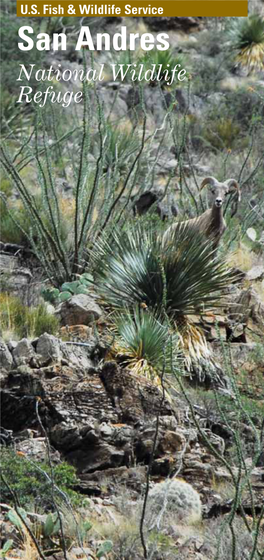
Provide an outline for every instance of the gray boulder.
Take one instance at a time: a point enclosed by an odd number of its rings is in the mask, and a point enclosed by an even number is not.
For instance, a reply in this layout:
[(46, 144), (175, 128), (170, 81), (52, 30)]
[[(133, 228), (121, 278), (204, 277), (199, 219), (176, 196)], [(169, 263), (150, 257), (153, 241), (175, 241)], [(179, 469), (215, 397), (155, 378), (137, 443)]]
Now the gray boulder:
[(61, 349), (65, 362), (69, 364), (70, 366), (79, 370), (86, 370), (94, 366), (94, 362), (89, 357), (93, 348), (94, 348), (96, 342), (91, 338), (89, 342), (85, 343), (85, 346), (81, 346), (72, 344), (61, 343)]
[(257, 265), (253, 267), (248, 271), (247, 275), (246, 275), (248, 280), (262, 280), (264, 277), (264, 266), (262, 265)]
[(100, 89), (98, 91), (99, 96), (100, 100), (103, 104), (104, 108), (104, 113), (106, 118), (110, 116), (120, 118), (126, 116), (128, 108), (124, 98), (122, 98), (116, 90), (116, 86), (115, 82), (109, 82), (111, 83), (101, 85)]
[(202, 17), (145, 17), (144, 22), (149, 26), (151, 30), (157, 31), (166, 30), (171, 30), (182, 31), (187, 32), (199, 27), (201, 23)]
[(22, 267), (19, 264), (19, 258), (13, 255), (8, 254), (0, 252), (0, 274), (3, 275), (2, 279), (3, 289), (5, 289), (5, 282), (9, 290), (16, 292), (25, 287), (29, 284), (32, 278), (32, 274), (28, 268)]
[(27, 338), (24, 338), (19, 341), (17, 345), (14, 349), (13, 352), (13, 356), (15, 363), (16, 367), (17, 366), (25, 364), (28, 364), (35, 355), (34, 349), (33, 348), (30, 342)]
[(12, 369), (13, 359), (12, 355), (7, 346), (4, 342), (0, 341), (0, 364), (4, 369), (8, 371), (11, 369)]
[[(16, 442), (16, 447), (17, 451), (24, 453), (28, 459), (35, 461), (48, 461), (48, 457), (47, 444), (45, 437), (37, 437), (35, 438), (30, 438), (20, 441)], [(60, 463), (60, 453), (52, 448), (50, 450), (50, 457), (53, 463)]]
[(62, 324), (63, 326), (68, 325), (88, 325), (102, 317), (103, 313), (99, 306), (91, 296), (84, 294), (80, 294), (74, 296), (69, 300), (62, 303), (59, 308), (57, 312), (60, 315)]
[(60, 341), (52, 335), (45, 333), (39, 337), (36, 348), (37, 354), (43, 358), (43, 360), (48, 360), (49, 358), (53, 361), (60, 361), (62, 357), (60, 346)]
[(54, 363), (66, 363), (75, 368), (80, 369), (86, 369), (92, 367), (93, 363), (89, 357), (89, 355), (94, 346), (94, 342), (90, 341), (90, 344), (84, 347), (72, 344), (73, 345), (64, 343), (52, 335), (45, 333), (39, 337), (36, 346), (36, 350), (38, 355), (44, 362), (48, 360)]

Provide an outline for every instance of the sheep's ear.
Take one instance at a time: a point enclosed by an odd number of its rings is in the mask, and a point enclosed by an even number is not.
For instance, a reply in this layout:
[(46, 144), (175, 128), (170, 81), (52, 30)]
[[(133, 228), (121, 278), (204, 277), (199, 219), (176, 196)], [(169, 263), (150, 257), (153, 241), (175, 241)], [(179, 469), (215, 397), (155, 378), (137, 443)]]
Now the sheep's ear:
[(228, 188), (228, 192), (231, 194), (237, 192), (238, 196), (238, 201), (242, 200), (241, 199), (241, 193), (239, 185), (237, 181), (233, 179), (230, 179), (225, 182)]
[(199, 190), (202, 190), (206, 185), (215, 186), (218, 184), (218, 180), (211, 176), (210, 177), (206, 177), (202, 182)]

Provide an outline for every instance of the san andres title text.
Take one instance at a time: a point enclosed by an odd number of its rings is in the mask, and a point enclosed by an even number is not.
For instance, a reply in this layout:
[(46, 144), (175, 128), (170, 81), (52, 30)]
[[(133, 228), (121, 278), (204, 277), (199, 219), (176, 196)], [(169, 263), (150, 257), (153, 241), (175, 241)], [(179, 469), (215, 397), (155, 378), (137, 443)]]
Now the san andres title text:
[[(83, 95), (82, 91), (70, 91), (62, 92), (52, 85), (48, 85), (45, 91), (43, 88), (33, 92), (33, 88), (23, 82), (33, 80), (41, 84), (49, 82), (99, 82), (104, 81), (105, 65), (104, 62), (96, 67), (73, 69), (62, 69), (59, 63), (54, 68), (51, 64), (48, 68), (36, 68), (36, 64), (20, 65), (17, 81), (24, 84), (19, 86), (20, 91), (17, 103), (35, 103), (42, 107), (46, 104), (48, 100), (52, 103), (59, 103), (64, 107), (68, 107), (72, 102), (81, 103)], [(75, 50), (87, 49), (89, 51), (108, 51), (113, 50), (117, 52), (126, 50), (133, 51), (139, 48), (143, 51), (150, 51), (154, 49), (164, 51), (169, 48), (169, 36), (165, 33), (160, 33), (155, 36), (150, 33), (127, 33), (127, 26), (121, 26), (120, 32), (116, 33), (112, 36), (108, 33), (97, 33), (94, 39), (88, 26), (82, 26), (76, 42)], [(130, 63), (126, 64), (113, 62), (110, 66), (112, 73), (113, 81), (122, 81), (126, 79), (139, 82), (153, 80), (157, 81), (166, 80), (167, 85), (171, 85), (174, 80), (182, 81), (186, 80), (186, 70), (179, 64), (164, 70), (161, 64), (153, 64), (146, 70), (144, 64)], [(40, 33), (35, 36), (33, 28), (29, 26), (22, 26), (18, 32), (20, 40), (17, 45), (21, 51), (29, 51), (35, 46), (38, 51), (67, 51), (67, 35), (63, 33), (53, 33), (52, 39), (48, 33)], [(163, 74), (167, 72), (167, 76)]]

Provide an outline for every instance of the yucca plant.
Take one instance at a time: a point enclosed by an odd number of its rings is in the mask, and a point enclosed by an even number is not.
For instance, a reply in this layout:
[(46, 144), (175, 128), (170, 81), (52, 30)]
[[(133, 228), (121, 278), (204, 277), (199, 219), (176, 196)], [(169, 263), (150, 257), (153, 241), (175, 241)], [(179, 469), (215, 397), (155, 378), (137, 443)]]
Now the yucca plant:
[(229, 31), (229, 35), (231, 40), (232, 45), (237, 54), (237, 60), (241, 65), (246, 66), (252, 69), (264, 69), (264, 18), (256, 14), (254, 14), (245, 19), (237, 18), (235, 19)]
[(199, 362), (208, 360), (209, 352), (204, 335), (191, 321), (189, 315), (214, 311), (225, 304), (225, 295), (227, 287), (233, 279), (233, 275), (206, 239), (196, 231), (183, 225), (172, 238), (167, 247), (163, 247), (161, 237), (152, 230), (145, 231), (142, 226), (137, 224), (125, 231), (114, 231), (110, 239), (101, 239), (93, 253), (95, 283), (101, 296), (110, 307), (119, 311), (125, 308), (133, 310), (136, 305), (140, 305), (158, 314), (161, 318), (167, 317), (178, 332), (182, 349), (187, 357), (187, 365), (190, 369), (195, 360)]
[(184, 57), (181, 55), (173, 53), (171, 50), (162, 51), (158, 50), (153, 51), (149, 52), (139, 59), (139, 64), (143, 64), (144, 72), (148, 70), (152, 70), (155, 64), (155, 71), (153, 79), (148, 83), (151, 85), (155, 85), (159, 82), (157, 81), (159, 71), (159, 81), (161, 86), (165, 86), (171, 82), (173, 72), (173, 68), (178, 64), (179, 65), (178, 70), (181, 70), (185, 68), (186, 61)]
[(223, 294), (233, 277), (226, 265), (203, 235), (185, 225), (179, 228), (169, 244), (163, 248), (161, 237), (153, 230), (145, 231), (142, 224), (136, 224), (125, 231), (115, 230), (109, 239), (102, 238), (97, 243), (92, 255), (94, 266), (95, 282), (101, 295), (113, 309), (121, 309), (127, 306), (131, 308), (136, 304), (145, 304), (147, 307), (161, 312), (165, 310), (169, 317), (174, 320), (185, 315), (195, 314), (198, 310), (205, 312), (223, 306)]
[[(135, 132), (117, 127), (108, 122), (105, 128), (105, 145), (103, 166), (105, 172), (111, 170), (117, 170), (121, 175), (125, 172), (131, 162), (131, 159), (139, 149), (140, 142), (138, 137)], [(94, 137), (94, 152), (97, 157), (100, 149), (100, 137), (98, 133)]]
[(121, 356), (124, 364), (134, 373), (143, 375), (159, 385), (161, 373), (169, 373), (171, 366), (171, 356), (177, 354), (177, 337), (173, 334), (169, 332), (169, 326), (163, 323), (161, 318), (155, 315), (148, 310), (137, 306), (130, 312), (128, 310), (115, 316), (113, 320), (115, 327), (116, 335), (112, 351), (117, 358)]

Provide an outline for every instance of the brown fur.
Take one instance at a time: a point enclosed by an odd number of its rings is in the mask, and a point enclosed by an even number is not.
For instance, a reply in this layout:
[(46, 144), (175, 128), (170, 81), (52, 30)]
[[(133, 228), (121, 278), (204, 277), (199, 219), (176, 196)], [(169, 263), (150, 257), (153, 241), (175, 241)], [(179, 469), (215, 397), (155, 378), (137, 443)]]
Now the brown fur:
[(213, 242), (213, 247), (216, 248), (219, 244), (221, 238), (226, 228), (226, 223), (223, 214), (223, 203), (225, 195), (229, 195), (233, 192), (232, 188), (235, 188), (240, 200), (240, 193), (238, 184), (234, 179), (230, 179), (220, 184), (214, 177), (206, 177), (201, 184), (200, 191), (205, 185), (210, 185), (214, 196), (213, 206), (196, 218), (174, 223), (165, 231), (163, 238), (163, 245), (167, 244), (181, 225), (187, 225), (197, 230), (197, 232), (204, 233), (205, 237)]

